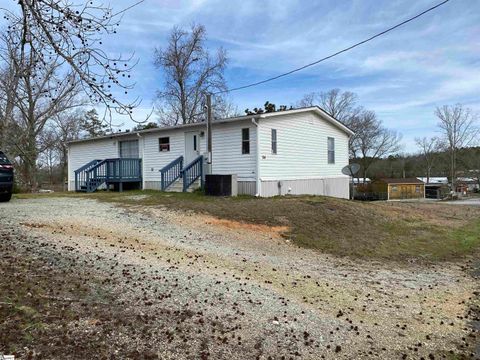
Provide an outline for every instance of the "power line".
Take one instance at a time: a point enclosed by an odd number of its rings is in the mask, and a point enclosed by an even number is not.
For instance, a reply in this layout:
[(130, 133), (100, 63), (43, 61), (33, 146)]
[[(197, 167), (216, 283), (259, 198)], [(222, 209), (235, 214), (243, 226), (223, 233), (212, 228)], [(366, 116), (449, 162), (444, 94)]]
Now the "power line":
[(223, 93), (236, 91), (260, 85), (292, 74), (300, 71), (306, 68), (310, 67), (348, 51), (368, 42), (391, 31), (408, 23), (426, 14), (427, 13), (436, 9), (450, 1), (451, 0), (445, 0), (440, 3), (427, 9), (420, 13), (408, 19), (389, 28), (366, 39), (318, 60), (287, 72), (267, 79), (246, 85), (234, 88), (216, 92), (214, 95)]
[(114, 17), (127, 11), (137, 6), (145, 1), (146, 0), (140, 0), (138, 1), (132, 5), (127, 7), (128, 8), (125, 8), (116, 13), (111, 16), (112, 17)]

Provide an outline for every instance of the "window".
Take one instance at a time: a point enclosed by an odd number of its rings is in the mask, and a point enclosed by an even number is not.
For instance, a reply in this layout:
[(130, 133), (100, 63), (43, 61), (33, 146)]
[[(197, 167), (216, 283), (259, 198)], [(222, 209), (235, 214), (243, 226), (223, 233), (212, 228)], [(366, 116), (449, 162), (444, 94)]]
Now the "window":
[(420, 185), (416, 185), (415, 189), (416, 193), (420, 193)]
[(162, 152), (166, 152), (170, 151), (170, 146), (169, 137), (162, 137), (164, 138), (159, 138), (159, 151)]
[(138, 140), (130, 140), (128, 141), (121, 141), (120, 144), (120, 157), (123, 158), (138, 158), (139, 156), (139, 149)]
[(392, 192), (394, 192), (398, 191), (398, 189), (396, 185), (392, 185), (392, 189), (391, 187)]
[(250, 143), (249, 128), (246, 128), (242, 129), (242, 154), (250, 154)]
[(327, 141), (328, 143), (328, 163), (330, 164), (334, 164), (335, 162), (335, 139), (331, 137), (328, 137)]
[(271, 129), (271, 148), (272, 154), (277, 154), (277, 130), (275, 129)]
[(193, 138), (193, 150), (196, 151), (197, 151), (197, 135), (194, 135)]

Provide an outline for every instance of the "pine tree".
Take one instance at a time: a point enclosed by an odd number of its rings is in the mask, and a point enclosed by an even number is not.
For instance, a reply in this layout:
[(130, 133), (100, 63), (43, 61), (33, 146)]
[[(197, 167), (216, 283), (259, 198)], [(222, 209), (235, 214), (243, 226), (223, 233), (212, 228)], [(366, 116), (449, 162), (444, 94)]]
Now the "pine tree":
[(80, 126), (82, 131), (86, 132), (88, 137), (96, 137), (106, 135), (106, 129), (109, 127), (99, 119), (97, 111), (93, 109), (85, 113), (84, 117), (81, 120), (81, 124)]

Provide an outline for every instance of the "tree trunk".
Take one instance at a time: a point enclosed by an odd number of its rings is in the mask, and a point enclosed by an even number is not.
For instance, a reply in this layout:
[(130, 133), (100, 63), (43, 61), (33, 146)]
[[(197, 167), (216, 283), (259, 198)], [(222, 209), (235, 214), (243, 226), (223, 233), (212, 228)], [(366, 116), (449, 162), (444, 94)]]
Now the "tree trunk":
[(455, 149), (452, 148), (451, 153), (451, 191), (456, 192), (456, 163), (455, 158), (456, 156)]
[(68, 173), (67, 175), (68, 169), (68, 165), (67, 161), (68, 157), (67, 150), (65, 149), (62, 150), (61, 159), (61, 173), (62, 185), (63, 187), (66, 180), (67, 182)]
[(36, 137), (34, 129), (30, 127), (28, 134), (25, 158), (25, 170), (27, 186), (28, 190), (32, 192), (36, 191), (37, 187), (37, 163), (38, 153), (36, 141)]

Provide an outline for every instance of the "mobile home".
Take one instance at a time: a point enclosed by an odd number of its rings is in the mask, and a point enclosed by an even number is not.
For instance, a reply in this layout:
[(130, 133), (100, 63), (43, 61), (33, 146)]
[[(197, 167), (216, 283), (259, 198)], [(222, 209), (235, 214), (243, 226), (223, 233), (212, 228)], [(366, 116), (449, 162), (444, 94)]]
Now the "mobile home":
[[(323, 195), (344, 198), (349, 198), (349, 177), (340, 172), (348, 162), (348, 141), (353, 132), (340, 122), (318, 107), (305, 108), (216, 120), (212, 124), (212, 144), (211, 173), (236, 175), (239, 193), (266, 197), (290, 194), (302, 194)], [(115, 187), (121, 190), (125, 186), (168, 191), (181, 182), (183, 191), (201, 184), (207, 160), (206, 133), (206, 122), (196, 123), (131, 132), (117, 133), (96, 138), (76, 140), (69, 143), (68, 164), (68, 186), (70, 191), (94, 191), (99, 188)]]

